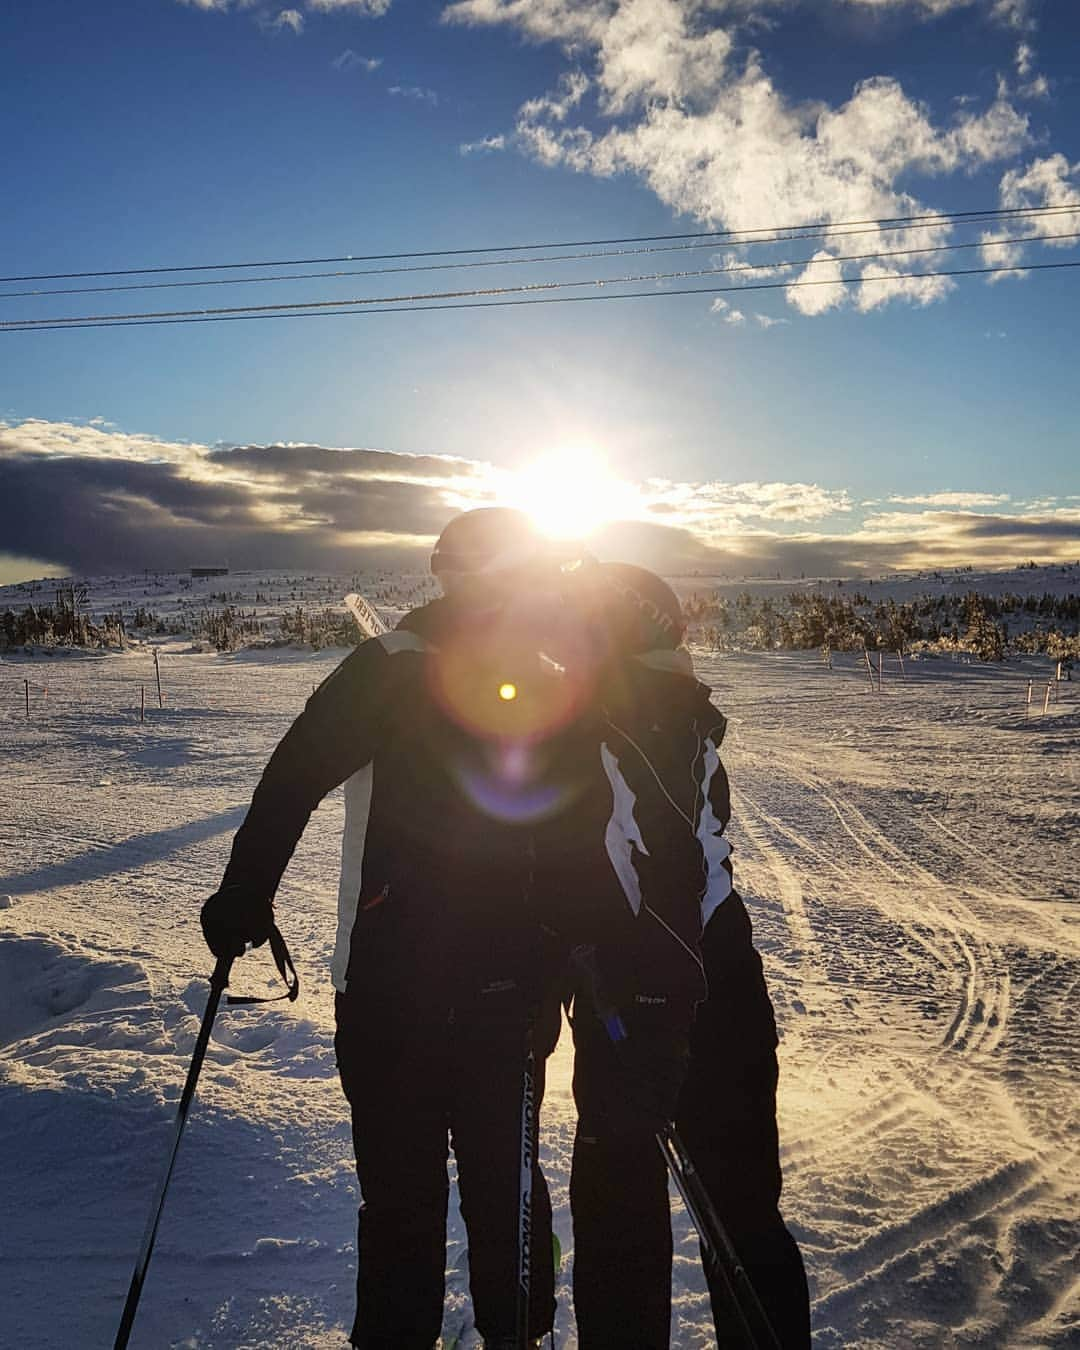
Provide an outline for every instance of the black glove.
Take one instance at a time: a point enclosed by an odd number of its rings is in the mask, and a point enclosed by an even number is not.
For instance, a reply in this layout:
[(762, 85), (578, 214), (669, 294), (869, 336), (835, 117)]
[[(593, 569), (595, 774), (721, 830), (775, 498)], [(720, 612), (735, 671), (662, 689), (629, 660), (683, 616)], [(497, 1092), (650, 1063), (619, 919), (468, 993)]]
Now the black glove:
[(618, 1085), (627, 1105), (654, 1131), (674, 1120), (679, 1096), (689, 1061), (689, 1028), (692, 1008), (651, 999), (647, 1002), (635, 1001), (618, 1014), (618, 1026), (624, 1033), (613, 1045), (618, 1066)]
[(201, 912), (201, 923), (205, 941), (216, 958), (234, 958), (242, 955), (249, 944), (256, 947), (266, 942), (274, 925), (273, 901), (251, 895), (240, 886), (230, 885), (219, 890), (204, 903)]

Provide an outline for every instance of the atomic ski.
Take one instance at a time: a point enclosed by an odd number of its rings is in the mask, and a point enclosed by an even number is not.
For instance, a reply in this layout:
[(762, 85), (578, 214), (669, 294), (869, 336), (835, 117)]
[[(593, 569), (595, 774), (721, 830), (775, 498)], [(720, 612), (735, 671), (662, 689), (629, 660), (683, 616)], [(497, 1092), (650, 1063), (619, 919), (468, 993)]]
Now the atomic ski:
[(353, 616), (359, 627), (366, 637), (377, 637), (390, 631), (388, 626), (382, 619), (373, 606), (361, 595), (357, 593), (349, 593), (344, 599), (344, 604)]

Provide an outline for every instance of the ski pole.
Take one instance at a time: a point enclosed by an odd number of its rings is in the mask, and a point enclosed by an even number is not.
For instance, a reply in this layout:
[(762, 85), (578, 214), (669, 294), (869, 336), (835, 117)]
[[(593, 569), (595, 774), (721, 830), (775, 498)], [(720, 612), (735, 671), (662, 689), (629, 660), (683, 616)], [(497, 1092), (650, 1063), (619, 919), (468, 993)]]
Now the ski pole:
[(233, 957), (219, 957), (210, 979), (210, 993), (184, 1087), (180, 1099), (168, 1161), (152, 1206), (141, 1248), (137, 1259), (118, 1331), (114, 1343), (114, 1350), (124, 1350), (128, 1343), (146, 1273), (151, 1257), (158, 1227), (184, 1127), (194, 1095), (221, 996), (227, 985)]
[[(126, 1350), (155, 1240), (182, 1134), (193, 1099), (221, 997), (227, 987), (234, 956), (218, 958), (210, 979), (210, 992), (183, 1090), (180, 1098), (170, 1154), (150, 1214), (140, 1253), (137, 1259), (113, 1350)], [(299, 995), (299, 979), (286, 944), (277, 927), (273, 925), (268, 936), (269, 947), (277, 969), (286, 986), (286, 993), (277, 997), (228, 996), (229, 1005), (251, 1005), (288, 999), (292, 1003)]]
[(696, 1229), (706, 1258), (722, 1279), (729, 1307), (735, 1316), (745, 1350), (781, 1350), (780, 1342), (743, 1264), (674, 1125), (670, 1123), (656, 1133), (656, 1138), (670, 1173)]
[(536, 1142), (535, 1076), (536, 1069), (533, 1025), (531, 1017), (526, 1035), (525, 1056), (522, 1079), (522, 1097), (520, 1151), (518, 1266), (517, 1275), (517, 1350), (527, 1350), (529, 1343), (529, 1324), (531, 1281), (532, 1207), (533, 1174)]

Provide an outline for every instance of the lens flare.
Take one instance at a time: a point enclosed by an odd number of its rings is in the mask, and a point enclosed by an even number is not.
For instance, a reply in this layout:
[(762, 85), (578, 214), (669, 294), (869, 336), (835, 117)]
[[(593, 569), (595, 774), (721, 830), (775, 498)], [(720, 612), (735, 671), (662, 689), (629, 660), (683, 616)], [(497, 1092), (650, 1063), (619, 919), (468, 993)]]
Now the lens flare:
[(444, 642), (428, 667), (431, 691), (442, 709), (459, 727), (482, 740), (494, 743), (536, 744), (557, 733), (580, 711), (583, 690), (541, 660), (536, 648), (542, 634), (531, 624), (525, 634), (531, 650), (496, 627), (483, 633), (470, 629)]
[(519, 744), (488, 746), (486, 754), (459, 758), (454, 767), (454, 775), (463, 794), (481, 812), (493, 819), (505, 823), (525, 826), (539, 823), (567, 810), (580, 792), (581, 786), (572, 774), (563, 773), (543, 748)]

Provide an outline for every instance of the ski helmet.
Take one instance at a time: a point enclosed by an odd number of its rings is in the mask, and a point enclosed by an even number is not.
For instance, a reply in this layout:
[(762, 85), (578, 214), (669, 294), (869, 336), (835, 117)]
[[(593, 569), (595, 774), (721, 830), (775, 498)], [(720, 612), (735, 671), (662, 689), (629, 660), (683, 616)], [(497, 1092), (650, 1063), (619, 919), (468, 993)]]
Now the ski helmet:
[(623, 563), (598, 563), (589, 570), (588, 580), (601, 607), (602, 618), (614, 646), (623, 652), (632, 653), (662, 648), (674, 650), (681, 642), (686, 626), (678, 599), (672, 589), (661, 577), (645, 568)]
[(541, 557), (542, 543), (532, 522), (525, 513), (504, 506), (472, 509), (453, 518), (441, 533), (431, 556), (431, 572), (437, 576), (451, 573), (495, 578), (501, 574), (518, 572), (535, 564)]

